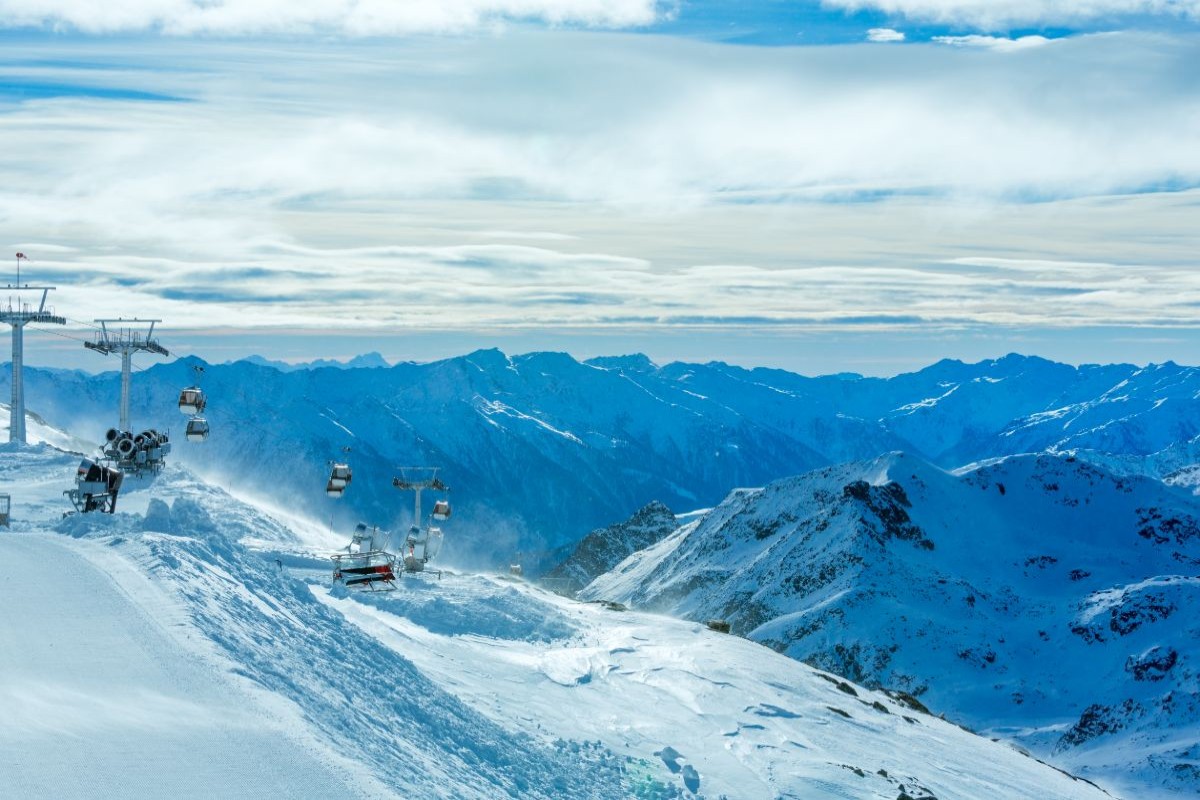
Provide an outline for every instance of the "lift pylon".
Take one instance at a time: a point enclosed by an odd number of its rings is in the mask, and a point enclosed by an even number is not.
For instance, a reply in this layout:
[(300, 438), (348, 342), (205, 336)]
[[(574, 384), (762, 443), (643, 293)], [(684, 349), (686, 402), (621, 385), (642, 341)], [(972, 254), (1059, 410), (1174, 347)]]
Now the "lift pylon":
[[(32, 323), (66, 325), (65, 318), (55, 315), (52, 308), (46, 306), (48, 292), (57, 287), (22, 285), (20, 279), (20, 261), (27, 260), (23, 253), (17, 253), (17, 278), (16, 285), (9, 284), (6, 289), (9, 293), (6, 305), (0, 305), (0, 322), (12, 325), (12, 359), (11, 366), (12, 402), (10, 408), (10, 442), (26, 443), (26, 420), (24, 400), (23, 367), (23, 330), (25, 325)], [(40, 300), (35, 307), (33, 303), (23, 301), (23, 292), (41, 292)]]
[[(438, 467), (399, 467), (400, 476), (393, 478), (393, 486), (398, 489), (414, 491), (415, 499), (413, 524), (406, 538), (404, 545), (407, 550), (403, 558), (404, 572), (424, 572), (428, 562), (436, 557), (441, 547), (443, 536), (441, 529), (432, 525), (422, 526), (421, 498), (423, 489), (446, 492), (450, 489), (437, 477)], [(448, 519), (450, 515), (449, 502), (443, 500), (436, 503), (431, 517), (438, 520)]]
[[(169, 357), (169, 352), (153, 338), (155, 324), (162, 321), (135, 318), (129, 319), (118, 318), (93, 320), (102, 327), (93, 342), (84, 342), (84, 346), (105, 355), (120, 353), (122, 360), (121, 399), (120, 404), (120, 431), (130, 431), (129, 418), (131, 359), (132, 355), (137, 352), (147, 352)], [(148, 325), (148, 329), (143, 330), (143, 326)]]

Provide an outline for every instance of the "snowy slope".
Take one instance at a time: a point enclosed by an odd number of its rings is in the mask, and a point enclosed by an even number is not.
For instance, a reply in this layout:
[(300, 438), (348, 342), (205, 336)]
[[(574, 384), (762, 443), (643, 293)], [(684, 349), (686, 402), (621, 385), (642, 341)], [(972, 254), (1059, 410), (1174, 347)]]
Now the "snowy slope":
[[(491, 564), (504, 563), (517, 551), (546, 550), (572, 543), (586, 532), (626, 517), (655, 498), (676, 509), (714, 505), (734, 486), (758, 485), (823, 465), (867, 458), (895, 449), (916, 453), (946, 468), (1024, 452), (1069, 452), (1129, 474), (1165, 475), (1200, 460), (1200, 369), (1169, 364), (1143, 368), (1126, 365), (1072, 367), (1022, 355), (970, 364), (946, 360), (914, 373), (883, 379), (833, 376), (810, 378), (778, 370), (749, 370), (718, 363), (654, 365), (644, 357), (601, 358), (581, 363), (562, 353), (537, 353), (510, 357), (493, 349), (437, 362), (379, 367), (280, 370), (247, 362), (210, 366), (204, 377), (214, 434), (203, 447), (177, 443), (174, 458), (216, 482), (322, 519), (351, 524), (361, 518), (392, 526), (401, 504), (388, 483), (397, 464), (435, 463), (465, 500), (462, 521), (477, 532), (456, 544)], [(119, 382), (114, 372), (98, 376), (27, 369), (28, 406), (82, 438), (96, 439), (113, 423)], [(175, 361), (135, 373), (132, 414), (139, 426), (180, 431), (184, 420), (172, 407), (178, 389), (192, 381), (189, 361)], [(348, 444), (362, 480), (338, 505), (318, 494), (326, 462)], [(7, 391), (7, 373), (0, 369), (0, 397)]]
[[(78, 457), (41, 445), (0, 450), (0, 475), (16, 500), (14, 530), (0, 533), (0, 594), (7, 610), (0, 631), (6, 708), (20, 715), (19, 734), (0, 733), (0, 769), (22, 797), (86, 796), (99, 786), (105, 796), (385, 796), (410, 798), (867, 797), (1104, 798), (1102, 791), (1007, 748), (916, 711), (889, 696), (857, 688), (744, 640), (708, 631), (692, 623), (574, 602), (520, 582), (451, 572), (442, 579), (406, 579), (393, 595), (349, 595), (328, 589), (328, 566), (303, 554), (323, 545), (321, 525), (291, 526), (176, 467), (121, 499), (118, 514), (62, 516), (61, 491)], [(51, 593), (46, 590), (47, 564), (60, 567)]]
[(153, 584), (97, 543), (82, 544), (44, 533), (0, 535), (0, 558), (4, 565), (0, 596), (5, 612), (0, 618), (0, 704), (4, 709), (4, 724), (0, 728), (0, 774), (4, 774), (4, 796), (72, 798), (156, 796), (210, 798), (218, 786), (227, 797), (334, 796), (348, 793), (378, 796), (382, 793), (345, 767), (272, 699), (263, 699), (252, 685), (199, 660), (170, 617), (179, 611)]
[(722, 618), (753, 639), (857, 681), (909, 690), (931, 707), (980, 730), (1014, 739), (1055, 762), (1144, 796), (1147, 788), (1191, 794), (1200, 786), (1195, 743), (1200, 736), (1200, 500), (1147, 478), (1119, 478), (1073, 458), (1018, 456), (956, 476), (911, 456), (894, 454), (778, 481), (761, 490), (739, 490), (706, 516), (629, 559), (580, 593), (698, 619)]

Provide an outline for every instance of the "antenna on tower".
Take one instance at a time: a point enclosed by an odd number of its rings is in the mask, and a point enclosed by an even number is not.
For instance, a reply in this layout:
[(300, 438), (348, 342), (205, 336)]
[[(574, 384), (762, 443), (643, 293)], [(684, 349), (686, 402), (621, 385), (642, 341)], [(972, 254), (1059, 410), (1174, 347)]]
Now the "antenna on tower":
[[(30, 260), (22, 253), (16, 253), (17, 271), (16, 285), (9, 285), (5, 288), (10, 292), (6, 305), (0, 305), (0, 323), (12, 325), (12, 401), (10, 409), (10, 442), (26, 443), (26, 434), (23, 374), (23, 330), (25, 325), (32, 323), (66, 325), (66, 319), (55, 315), (52, 308), (46, 306), (48, 292), (57, 288), (52, 286), (22, 286), (20, 280), (20, 265), (22, 260)], [(23, 302), (21, 292), (38, 292), (42, 293), (36, 311), (31, 303)]]

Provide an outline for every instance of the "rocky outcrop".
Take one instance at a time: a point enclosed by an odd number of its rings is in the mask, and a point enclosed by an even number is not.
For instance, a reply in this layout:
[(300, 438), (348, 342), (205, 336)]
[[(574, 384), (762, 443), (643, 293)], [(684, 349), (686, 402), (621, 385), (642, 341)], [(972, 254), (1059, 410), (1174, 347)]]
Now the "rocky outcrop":
[(657, 543), (679, 527), (673, 512), (661, 502), (653, 501), (641, 509), (626, 521), (593, 531), (582, 539), (567, 559), (543, 576), (542, 581), (548, 588), (560, 593), (572, 595), (599, 575), (609, 571), (631, 554)]

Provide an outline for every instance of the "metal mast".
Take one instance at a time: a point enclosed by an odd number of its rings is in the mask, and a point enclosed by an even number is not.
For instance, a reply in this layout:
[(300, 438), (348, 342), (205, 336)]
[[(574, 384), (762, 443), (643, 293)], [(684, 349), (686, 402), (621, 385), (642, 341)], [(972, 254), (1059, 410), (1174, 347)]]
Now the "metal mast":
[[(448, 487), (437, 477), (438, 467), (399, 467), (402, 477), (394, 477), (392, 483), (394, 487), (401, 490), (413, 490), (415, 495), (414, 527), (421, 528), (421, 491), (428, 488), (440, 491), (446, 491)], [(412, 480), (407, 477), (412, 473), (427, 476), (420, 480)]]
[[(23, 329), (26, 324), (33, 323), (66, 325), (66, 319), (53, 314), (53, 309), (46, 306), (48, 292), (57, 288), (50, 286), (33, 286), (20, 284), (20, 261), (26, 257), (22, 254), (17, 254), (17, 283), (6, 287), (10, 293), (6, 305), (0, 306), (0, 322), (12, 325), (12, 400), (10, 410), (10, 442), (26, 443), (26, 419), (24, 399), (23, 368)], [(42, 296), (35, 310), (33, 303), (22, 302), (22, 292), (40, 292)]]
[[(106, 355), (118, 352), (122, 358), (122, 368), (120, 414), (120, 431), (130, 431), (129, 414), (131, 360), (133, 353), (143, 351), (169, 357), (169, 352), (153, 338), (154, 325), (162, 320), (125, 319), (94, 319), (101, 327), (94, 342), (84, 342), (84, 346)], [(140, 327), (147, 324), (149, 328), (144, 330)], [(114, 324), (114, 328), (110, 329), (108, 324)]]

